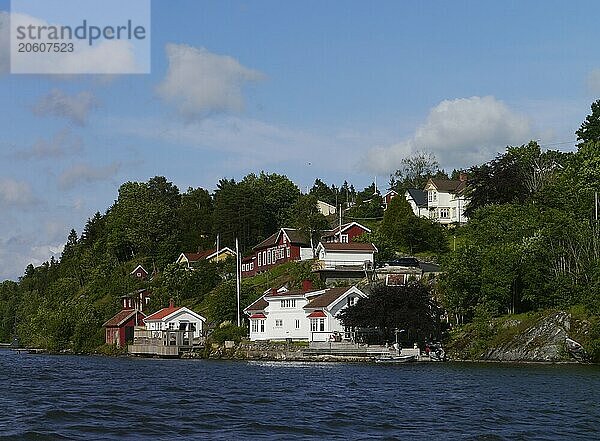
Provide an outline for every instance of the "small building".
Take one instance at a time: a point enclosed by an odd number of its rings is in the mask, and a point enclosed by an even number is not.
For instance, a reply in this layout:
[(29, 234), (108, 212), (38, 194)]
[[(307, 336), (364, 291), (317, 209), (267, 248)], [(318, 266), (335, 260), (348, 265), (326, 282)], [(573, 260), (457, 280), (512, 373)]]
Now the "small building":
[(201, 261), (205, 261), (216, 262), (224, 260), (230, 257), (235, 257), (236, 253), (228, 247), (224, 247), (217, 250), (216, 248), (200, 251), (196, 253), (190, 252), (182, 252), (176, 261), (177, 264), (185, 265), (189, 269), (193, 269), (194, 264)]
[(328, 285), (340, 282), (349, 283), (355, 283), (364, 278), (368, 277), (374, 266), (374, 255), (378, 251), (374, 244), (354, 242), (346, 243), (335, 243), (321, 242), (317, 247), (317, 260), (312, 271), (319, 273), (321, 279)]
[(386, 210), (389, 205), (389, 204), (394, 197), (398, 195), (398, 194), (395, 190), (391, 189), (386, 193), (386, 194), (382, 196), (384, 210)]
[(147, 289), (143, 288), (121, 296), (121, 303), (122, 309), (136, 309), (140, 311), (144, 311), (149, 303), (151, 298), (151, 292)]
[(331, 230), (324, 231), (321, 238), (321, 242), (330, 243), (334, 242), (347, 243), (352, 242), (360, 236), (366, 233), (370, 233), (372, 230), (356, 222), (349, 222), (351, 223), (346, 223)]
[(344, 308), (355, 303), (360, 298), (367, 297), (358, 287), (347, 287), (323, 289), (313, 289), (309, 286), (305, 285), (302, 290), (272, 289), (244, 310), (250, 322), (250, 341), (261, 340), (328, 341), (339, 336), (346, 339), (351, 339), (350, 333), (346, 331), (337, 317), (338, 313)]
[(141, 280), (145, 280), (147, 279), (149, 274), (147, 270), (141, 265), (137, 265), (137, 267), (129, 274), (136, 278)]
[(121, 311), (103, 324), (105, 331), (105, 343), (111, 345), (115, 345), (120, 348), (126, 347), (127, 343), (133, 341), (134, 337), (134, 328), (143, 324), (143, 320), (146, 315), (139, 310), (135, 309), (122, 309)]
[(143, 320), (147, 331), (163, 331), (167, 330), (188, 331), (192, 331), (194, 339), (202, 336), (206, 319), (202, 316), (191, 310), (186, 307), (178, 307), (174, 306), (174, 302), (171, 300), (169, 307), (163, 308), (148, 316)]

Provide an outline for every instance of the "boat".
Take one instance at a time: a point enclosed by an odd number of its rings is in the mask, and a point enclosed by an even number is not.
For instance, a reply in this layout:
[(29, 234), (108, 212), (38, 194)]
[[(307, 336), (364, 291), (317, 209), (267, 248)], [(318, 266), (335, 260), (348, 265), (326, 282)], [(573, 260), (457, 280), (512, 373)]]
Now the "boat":
[(384, 355), (374, 358), (375, 363), (384, 363), (388, 364), (403, 363), (416, 361), (416, 355)]

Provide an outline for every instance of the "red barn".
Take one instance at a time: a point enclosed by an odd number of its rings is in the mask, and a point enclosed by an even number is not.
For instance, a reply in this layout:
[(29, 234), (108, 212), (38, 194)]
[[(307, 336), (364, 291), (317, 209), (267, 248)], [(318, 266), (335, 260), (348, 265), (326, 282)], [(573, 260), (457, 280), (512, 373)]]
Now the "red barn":
[(144, 326), (143, 319), (145, 318), (145, 314), (138, 310), (134, 309), (123, 309), (118, 313), (102, 325), (105, 329), (105, 340), (106, 344), (116, 344), (117, 347), (122, 348), (126, 346), (127, 342), (133, 341), (134, 333), (134, 326)]

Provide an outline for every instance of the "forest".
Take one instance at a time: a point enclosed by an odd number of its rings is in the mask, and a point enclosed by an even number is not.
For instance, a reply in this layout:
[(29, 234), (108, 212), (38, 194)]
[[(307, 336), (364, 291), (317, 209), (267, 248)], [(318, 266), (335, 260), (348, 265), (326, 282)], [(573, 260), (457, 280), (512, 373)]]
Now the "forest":
[[(442, 264), (443, 273), (433, 290), (453, 326), (502, 315), (547, 309), (576, 309), (591, 322), (591, 337), (600, 343), (600, 232), (596, 194), (600, 181), (600, 100), (592, 104), (591, 112), (576, 133), (578, 143), (574, 151), (545, 150), (535, 142), (510, 147), (486, 163), (468, 168), (469, 222), (463, 226), (443, 227), (431, 221), (416, 217), (403, 197), (394, 198), (385, 212), (374, 183), (360, 192), (347, 182), (331, 186), (318, 178), (306, 195), (288, 177), (273, 173), (250, 174), (238, 181), (221, 179), (213, 192), (200, 188), (189, 188), (183, 193), (165, 177), (157, 176), (145, 182), (126, 182), (120, 186), (113, 206), (90, 217), (79, 233), (73, 228), (59, 260), (52, 259), (38, 267), (28, 266), (18, 281), (0, 282), (0, 341), (8, 342), (16, 335), (22, 344), (56, 351), (93, 352), (103, 344), (102, 323), (119, 310), (119, 297), (140, 288), (152, 289), (151, 310), (166, 306), (170, 297), (206, 316), (211, 326), (217, 327), (224, 322), (235, 321), (235, 290), (233, 262), (203, 264), (195, 271), (186, 271), (173, 263), (181, 252), (213, 248), (218, 234), (221, 245), (232, 247), (239, 237), (241, 253), (248, 253), (253, 246), (283, 226), (296, 227), (312, 235), (340, 221), (322, 216), (315, 207), (318, 199), (343, 208), (343, 221), (357, 220), (374, 230), (361, 240), (374, 242), (379, 250), (377, 261), (412, 255)], [(429, 177), (456, 177), (460, 171), (444, 172), (430, 153), (418, 152), (402, 161), (387, 186), (402, 195), (407, 188), (422, 188)], [(253, 301), (275, 280), (285, 279), (296, 285), (311, 274), (307, 265), (289, 265), (276, 273), (245, 280), (242, 287), (242, 307)], [(140, 281), (128, 275), (139, 263), (155, 275), (150, 281)]]

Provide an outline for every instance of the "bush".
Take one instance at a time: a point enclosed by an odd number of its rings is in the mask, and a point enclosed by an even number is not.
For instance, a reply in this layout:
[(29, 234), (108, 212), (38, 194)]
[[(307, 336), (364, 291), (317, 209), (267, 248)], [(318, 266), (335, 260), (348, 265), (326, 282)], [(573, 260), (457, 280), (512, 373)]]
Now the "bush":
[(248, 330), (244, 327), (239, 327), (232, 324), (227, 325), (223, 326), (216, 329), (208, 336), (210, 342), (222, 344), (226, 341), (234, 341), (237, 343), (239, 342), (248, 335)]

